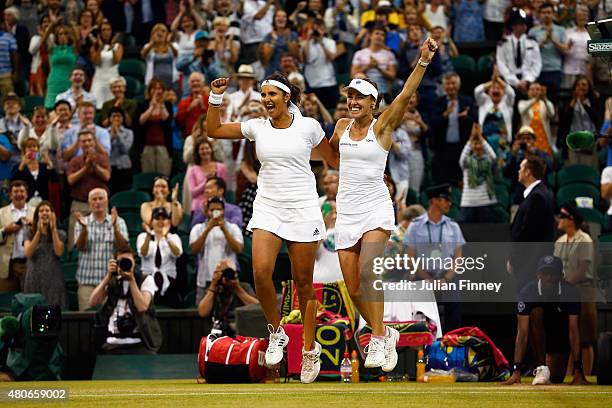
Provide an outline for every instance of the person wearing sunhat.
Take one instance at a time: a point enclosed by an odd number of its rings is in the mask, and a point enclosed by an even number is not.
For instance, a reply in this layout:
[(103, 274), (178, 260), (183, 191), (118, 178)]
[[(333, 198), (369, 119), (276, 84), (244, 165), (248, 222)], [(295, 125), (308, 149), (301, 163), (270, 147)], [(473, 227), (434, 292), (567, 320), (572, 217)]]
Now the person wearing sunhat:
[[(459, 224), (446, 215), (449, 211), (452, 205), (451, 199), (452, 191), (450, 184), (441, 184), (425, 189), (429, 205), (426, 213), (412, 221), (407, 230), (404, 238), (404, 242), (408, 256), (414, 258), (421, 254), (434, 258), (456, 258), (462, 256), (462, 248), (466, 243)], [(462, 316), (462, 308), (460, 303), (454, 302), (437, 302), (445, 305), (445, 323), (444, 332), (452, 330), (461, 326)], [(449, 283), (455, 278), (456, 274), (452, 269), (447, 270), (443, 269), (421, 269), (416, 272), (417, 279), (430, 280), (438, 280)], [(436, 298), (441, 299), (440, 295), (445, 295), (436, 293)], [(451, 293), (450, 300), (455, 300)]]
[(18, 137), (21, 130), (28, 126), (32, 126), (30, 122), (21, 112), (22, 106), (22, 100), (13, 92), (9, 92), (6, 96), (3, 103), (4, 117), (0, 119), (0, 134), (4, 134), (9, 140), (11, 144), (9, 164), (10, 163), (11, 167), (19, 163), (21, 159), (20, 148), (18, 141)]
[(593, 345), (597, 339), (597, 310), (596, 306), (597, 294), (594, 282), (593, 270), (594, 252), (593, 242), (590, 236), (582, 229), (583, 217), (574, 203), (569, 203), (561, 206), (559, 214), (558, 228), (566, 233), (555, 242), (554, 255), (562, 259), (564, 279), (578, 288), (581, 295), (580, 324), (580, 334), (584, 372), (586, 376), (591, 374), (594, 357)]
[(522, 10), (518, 8), (513, 10), (511, 15), (508, 21), (508, 25), (511, 29), (511, 34), (507, 36), (498, 44), (496, 52), (496, 64), (503, 79), (523, 95), (527, 94), (529, 83), (533, 82), (539, 77), (542, 65), (540, 51), (538, 43), (527, 36), (527, 14)]
[(537, 367), (534, 372), (535, 376), (531, 385), (544, 385), (554, 383), (560, 383), (564, 381), (568, 360), (571, 355), (573, 363), (573, 377), (571, 385), (584, 385), (589, 384), (584, 375), (580, 345), (579, 317), (580, 313), (580, 293), (578, 289), (563, 279), (563, 262), (559, 257), (547, 255), (539, 259), (536, 270), (537, 278), (529, 282), (520, 292), (517, 307), (517, 332), (512, 376), (503, 385), (521, 384), (521, 373), (524, 368), (523, 363), (530, 333)]
[(254, 100), (258, 101), (261, 100), (261, 94), (254, 89), (255, 81), (256, 76), (252, 66), (247, 64), (243, 64), (239, 66), (236, 76), (238, 83), (238, 90), (229, 94), (228, 116), (233, 121), (238, 119), (240, 112), (243, 107), (248, 105), (249, 101)]

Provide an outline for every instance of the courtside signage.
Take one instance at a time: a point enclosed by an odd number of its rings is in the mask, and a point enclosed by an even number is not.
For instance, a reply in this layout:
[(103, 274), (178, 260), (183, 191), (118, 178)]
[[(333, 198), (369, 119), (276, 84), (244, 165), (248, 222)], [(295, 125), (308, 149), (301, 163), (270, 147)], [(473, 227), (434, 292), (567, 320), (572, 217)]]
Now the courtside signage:
[(587, 43), (587, 48), (588, 54), (592, 54), (596, 55), (601, 54), (608, 54), (612, 55), (612, 40), (608, 39), (602, 39), (598, 40), (589, 40)]

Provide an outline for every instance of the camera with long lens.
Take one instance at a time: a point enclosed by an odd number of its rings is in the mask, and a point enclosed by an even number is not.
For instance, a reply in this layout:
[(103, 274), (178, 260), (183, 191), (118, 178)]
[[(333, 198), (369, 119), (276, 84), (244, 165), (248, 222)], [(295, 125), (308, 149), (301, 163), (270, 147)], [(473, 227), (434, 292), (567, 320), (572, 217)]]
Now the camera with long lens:
[(119, 270), (121, 271), (128, 272), (132, 269), (133, 265), (133, 263), (131, 259), (127, 258), (123, 258), (118, 260), (118, 272)]
[(222, 277), (226, 280), (235, 280), (236, 278), (236, 272), (234, 269), (230, 268), (226, 268), (222, 270)]

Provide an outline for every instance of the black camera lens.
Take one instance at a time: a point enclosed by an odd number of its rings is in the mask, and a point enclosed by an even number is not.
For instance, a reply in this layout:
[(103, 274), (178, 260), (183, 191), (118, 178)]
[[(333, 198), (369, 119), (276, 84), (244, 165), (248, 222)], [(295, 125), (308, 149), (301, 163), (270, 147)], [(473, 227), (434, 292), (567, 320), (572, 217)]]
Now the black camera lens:
[(231, 268), (225, 268), (222, 272), (222, 276), (227, 280), (232, 280), (236, 279), (236, 271)]
[(127, 258), (123, 258), (118, 261), (118, 268), (123, 271), (127, 272), (130, 271), (133, 265), (133, 263), (131, 259)]

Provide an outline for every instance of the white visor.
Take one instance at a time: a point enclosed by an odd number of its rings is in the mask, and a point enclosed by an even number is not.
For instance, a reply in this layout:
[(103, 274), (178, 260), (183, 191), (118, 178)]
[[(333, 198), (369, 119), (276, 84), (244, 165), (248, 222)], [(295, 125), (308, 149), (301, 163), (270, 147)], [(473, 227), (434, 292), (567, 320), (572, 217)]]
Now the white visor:
[(352, 79), (349, 85), (344, 89), (346, 90), (351, 89), (355, 90), (361, 94), (366, 96), (371, 95), (376, 101), (378, 98), (378, 92), (375, 86), (369, 82), (365, 80), (361, 79)]

